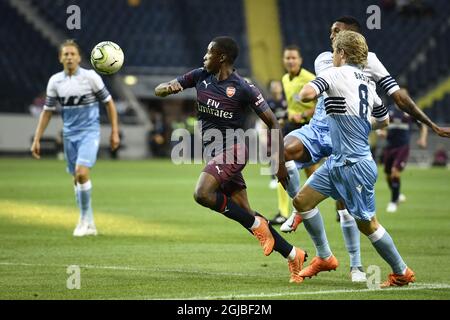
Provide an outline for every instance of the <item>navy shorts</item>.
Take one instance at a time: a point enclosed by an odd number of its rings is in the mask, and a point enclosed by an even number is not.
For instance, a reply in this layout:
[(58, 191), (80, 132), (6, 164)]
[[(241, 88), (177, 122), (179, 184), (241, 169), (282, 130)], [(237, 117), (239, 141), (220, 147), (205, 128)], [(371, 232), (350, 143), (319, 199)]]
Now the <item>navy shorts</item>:
[(383, 156), (384, 170), (386, 174), (391, 174), (392, 168), (396, 168), (397, 170), (402, 171), (406, 166), (409, 155), (409, 151), (410, 149), (409, 145), (399, 146), (401, 147), (389, 148), (385, 148)]
[(225, 195), (230, 196), (234, 193), (247, 188), (242, 173), (248, 159), (248, 150), (244, 144), (235, 144), (232, 148), (223, 151), (208, 162), (203, 171), (212, 175), (220, 183), (220, 189)]

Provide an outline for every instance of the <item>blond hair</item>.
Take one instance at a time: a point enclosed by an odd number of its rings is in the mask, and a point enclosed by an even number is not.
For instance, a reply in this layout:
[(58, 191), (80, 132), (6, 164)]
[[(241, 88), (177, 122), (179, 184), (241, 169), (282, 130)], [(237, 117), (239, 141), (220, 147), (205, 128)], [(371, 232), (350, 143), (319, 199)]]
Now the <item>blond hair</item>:
[(59, 54), (61, 54), (64, 47), (71, 46), (77, 48), (79, 54), (81, 55), (81, 50), (79, 46), (75, 41), (76, 40), (71, 39), (67, 39), (60, 45), (59, 50)]
[(346, 56), (346, 61), (347, 63), (356, 65), (362, 68), (367, 65), (368, 48), (365, 37), (359, 33), (352, 31), (348, 30), (344, 30), (339, 32), (334, 40), (333, 45), (334, 50), (343, 50)]

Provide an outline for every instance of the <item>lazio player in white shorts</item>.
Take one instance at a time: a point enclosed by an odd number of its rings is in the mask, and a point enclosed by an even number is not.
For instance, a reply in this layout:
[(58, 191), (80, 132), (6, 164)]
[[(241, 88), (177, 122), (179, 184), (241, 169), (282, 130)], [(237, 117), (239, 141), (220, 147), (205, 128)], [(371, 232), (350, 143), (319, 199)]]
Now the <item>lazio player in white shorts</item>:
[(314, 80), (305, 86), (300, 93), (300, 98), (304, 101), (311, 101), (323, 93), (333, 150), (331, 156), (307, 181), (294, 200), (294, 205), (298, 212), (302, 215), (305, 227), (316, 247), (317, 255), (308, 266), (298, 274), (302, 277), (312, 277), (322, 271), (335, 270), (339, 263), (329, 248), (322, 219), (317, 205), (330, 196), (337, 200), (343, 200), (349, 212), (356, 220), (359, 230), (367, 236), (379, 254), (391, 267), (393, 271), (386, 282), (381, 285), (383, 287), (407, 285), (415, 280), (414, 272), (405, 264), (388, 232), (379, 224), (375, 215), (375, 194), (374, 187), (377, 177), (377, 166), (371, 155), (368, 137), (370, 131), (382, 128), (389, 124), (389, 114), (376, 93), (374, 82), (362, 71), (367, 63), (368, 50), (365, 38), (359, 33), (352, 31), (340, 31), (333, 42), (333, 67), (323, 72)]
[(91, 169), (95, 164), (99, 147), (100, 137), (99, 102), (105, 103), (111, 126), (111, 134), (110, 141), (112, 150), (118, 149), (120, 143), (117, 113), (114, 102), (100, 76), (92, 70), (87, 70), (80, 67), (81, 57), (78, 45), (73, 40), (68, 40), (60, 46), (59, 59), (65, 70), (55, 74), (50, 79), (47, 86), (47, 93), (45, 105), (40, 117), (31, 149), (33, 157), (40, 159), (40, 140), (58, 103), (62, 106), (64, 152), (68, 171), (74, 178), (76, 201), (80, 211), (80, 220), (73, 233), (74, 236), (80, 236), (97, 235), (97, 231), (94, 221), (91, 199), (92, 185), (89, 175)]

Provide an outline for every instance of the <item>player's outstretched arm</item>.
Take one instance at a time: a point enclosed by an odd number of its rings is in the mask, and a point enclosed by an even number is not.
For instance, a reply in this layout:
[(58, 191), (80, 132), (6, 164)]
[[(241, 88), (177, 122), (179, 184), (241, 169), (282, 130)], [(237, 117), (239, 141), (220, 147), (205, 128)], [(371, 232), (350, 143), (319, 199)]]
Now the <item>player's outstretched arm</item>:
[(106, 103), (106, 108), (109, 120), (111, 125), (111, 129), (110, 142), (111, 150), (115, 150), (119, 147), (120, 143), (119, 127), (118, 122), (118, 117), (116, 109), (115, 104), (112, 98), (107, 102)]
[(422, 124), (421, 123), (419, 138), (417, 141), (417, 145), (420, 147), (425, 149), (427, 146), (428, 128), (428, 127)]
[(175, 94), (183, 90), (183, 88), (179, 82), (175, 79), (169, 82), (159, 84), (155, 89), (155, 95), (159, 97), (164, 97), (171, 94)]
[(278, 148), (277, 153), (278, 151), (278, 170), (276, 174), (278, 180), (286, 190), (289, 180), (289, 178), (285, 164), (284, 153), (284, 147), (283, 138), (280, 125), (278, 121), (273, 113), (271, 109), (268, 109), (263, 112), (259, 114), (259, 116), (267, 126), (271, 130), (276, 130), (279, 137)]
[(417, 120), (425, 124), (433, 130), (437, 134), (442, 137), (450, 138), (450, 128), (443, 128), (438, 126), (432, 121), (428, 117), (414, 102), (411, 98), (406, 91), (407, 90), (398, 90), (391, 95), (398, 107), (410, 115)]
[(317, 93), (315, 89), (311, 86), (307, 84), (303, 86), (303, 87), (299, 94), (300, 100), (303, 102), (308, 102), (313, 100), (317, 98)]
[(371, 117), (371, 122), (372, 130), (377, 130), (385, 128), (389, 125), (389, 117), (381, 121), (380, 121), (373, 117)]
[(43, 134), (49, 123), (52, 116), (52, 111), (50, 110), (43, 110), (41, 113), (39, 120), (38, 125), (36, 129), (32, 145), (30, 149), (32, 153), (32, 156), (37, 159), (40, 159), (40, 140)]

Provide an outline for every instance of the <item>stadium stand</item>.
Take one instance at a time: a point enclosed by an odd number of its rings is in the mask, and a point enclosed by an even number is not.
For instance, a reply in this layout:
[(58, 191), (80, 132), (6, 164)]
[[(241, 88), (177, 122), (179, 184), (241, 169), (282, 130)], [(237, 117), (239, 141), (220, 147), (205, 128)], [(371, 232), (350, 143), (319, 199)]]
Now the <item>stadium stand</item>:
[[(445, 21), (437, 26), (436, 31), (430, 34), (430, 36), (421, 53), (421, 59), (416, 64), (415, 68), (411, 68), (407, 73), (407, 83), (413, 93), (424, 94), (438, 82), (449, 76), (450, 76), (450, 60), (448, 56), (448, 51), (450, 40), (450, 14)], [(449, 8), (448, 12), (450, 12), (450, 2), (449, 4)]]
[[(129, 6), (126, 1), (116, 0), (108, 2), (108, 14), (105, 14), (104, 2), (98, 1), (81, 0), (76, 2), (82, 12), (82, 25), (81, 30), (67, 30), (66, 25), (67, 14), (65, 9), (74, 1), (66, 0), (57, 1), (47, 0), (33, 0), (33, 4), (38, 7), (40, 12), (59, 29), (64, 30), (68, 37), (77, 39), (84, 51), (88, 52), (96, 43), (106, 40), (118, 42), (126, 53), (126, 65), (142, 67), (194, 67), (202, 64), (198, 57), (203, 57), (205, 48), (213, 36), (228, 34), (236, 38), (244, 53), (246, 52), (245, 20), (243, 14), (243, 3), (239, 0), (221, 0), (209, 2), (206, 7), (204, 2), (199, 0), (187, 1), (165, 0), (142, 1), (139, 6)], [(244, 57), (239, 60), (237, 66), (247, 68), (248, 60)], [(227, 16), (226, 25), (218, 17)]]
[(424, 111), (430, 118), (435, 119), (436, 122), (441, 123), (450, 123), (450, 93), (447, 93), (442, 99), (435, 101), (431, 107), (424, 109)]
[[(236, 65), (244, 75), (250, 68), (244, 6), (244, 0), (219, 0), (206, 3), (201, 0), (180, 1), (174, 0), (140, 1), (139, 6), (133, 6), (124, 0), (108, 0), (107, 13), (103, 1), (76, 0), (81, 10), (81, 30), (68, 30), (66, 24), (68, 16), (67, 9), (75, 1), (67, 0), (30, 0), (28, 1), (53, 28), (63, 33), (68, 38), (75, 38), (80, 43), (85, 59), (94, 45), (102, 40), (113, 40), (120, 44), (126, 54), (125, 69), (135, 74), (158, 75), (174, 75), (173, 69), (184, 70), (201, 65), (205, 47), (212, 37), (224, 34), (234, 36), (241, 48), (241, 53)], [(332, 20), (341, 15), (354, 15), (364, 24), (368, 16), (366, 10), (369, 5), (376, 4), (381, 8), (381, 30), (364, 31), (372, 51), (376, 52), (390, 72), (402, 83), (406, 83), (412, 96), (416, 99), (439, 84), (442, 79), (450, 77), (450, 60), (448, 56), (450, 41), (450, 2), (445, 0), (424, 0), (420, 2), (424, 8), (431, 9), (418, 12), (411, 10), (399, 10), (387, 4), (393, 1), (347, 0), (343, 11), (341, 2), (322, 0), (278, 0), (283, 45), (295, 43), (300, 45), (303, 52), (305, 69), (313, 70), (313, 62), (319, 52), (330, 49), (329, 28)], [(1, 80), (0, 112), (28, 112), (28, 105), (44, 90), (49, 76), (60, 69), (56, 57), (56, 48), (45, 39), (6, 1), (1, 1), (0, 42), (4, 54), (0, 55), (0, 65), (5, 75)], [(449, 122), (450, 107), (448, 93), (443, 99), (434, 101), (432, 106), (425, 111), (439, 122)], [(226, 17), (226, 24), (218, 17)], [(111, 87), (106, 77), (107, 86)]]
[[(342, 3), (337, 1), (318, 0), (310, 1), (279, 0), (280, 21), (285, 46), (292, 43), (300, 45), (303, 52), (305, 69), (314, 70), (314, 60), (318, 53), (326, 50), (330, 50), (329, 31), (331, 24), (338, 16), (351, 15), (359, 19), (363, 25), (363, 32), (366, 37), (371, 51), (375, 52), (394, 77), (399, 79), (402, 74), (408, 71), (408, 87), (411, 83), (410, 91), (413, 96), (417, 95), (425, 85), (431, 86), (437, 84), (433, 81), (437, 70), (448, 70), (449, 59), (444, 56), (449, 48), (448, 33), (443, 33), (437, 40), (442, 46), (436, 46), (417, 70), (409, 73), (408, 68), (415, 55), (423, 49), (428, 40), (442, 25), (450, 17), (450, 2), (444, 0), (428, 1), (423, 1), (423, 6), (432, 9), (422, 14), (415, 14), (398, 10), (394, 8), (384, 9), (382, 1), (375, 2), (371, 0), (349, 0), (345, 2), (345, 10), (342, 10)], [(381, 15), (381, 29), (368, 32), (365, 23), (369, 15), (366, 12), (367, 7), (376, 3), (382, 8)], [(312, 15), (311, 12), (321, 13)]]
[[(105, 40), (111, 40), (119, 43), (126, 54), (125, 68), (132, 68), (133, 73), (173, 74), (173, 68), (187, 69), (201, 66), (205, 49), (212, 37), (219, 35), (231, 35), (237, 40), (241, 48), (241, 54), (236, 64), (239, 69), (245, 70), (249, 68), (243, 4), (242, 0), (221, 0), (210, 2), (205, 7), (205, 2), (200, 0), (185, 1), (167, 0), (142, 1), (139, 6), (130, 6), (127, 1), (121, 0), (108, 1), (107, 14), (105, 14), (105, 3), (101, 1), (80, 0), (75, 3), (81, 8), (81, 30), (68, 30), (66, 24), (68, 16), (67, 9), (75, 1), (65, 0), (33, 0), (28, 3), (34, 6), (50, 25), (65, 34), (67, 38), (74, 38), (79, 42), (85, 59), (94, 45)], [(45, 86), (49, 76), (59, 70), (59, 64), (55, 58), (56, 48), (52, 46), (5, 1), (1, 1), (0, 10), (2, 17), (0, 24), (1, 46), (6, 51), (0, 57), (0, 65), (7, 76), (2, 78), (2, 92), (0, 96), (0, 112), (28, 112), (28, 106), (38, 94), (45, 90)], [(226, 17), (226, 24), (216, 17)]]
[(19, 113), (28, 112), (28, 106), (33, 100), (37, 96), (45, 89), (49, 76), (59, 70), (56, 49), (53, 47), (4, 1), (0, 1), (0, 10), (1, 14), (0, 25), (0, 46), (2, 49), (2, 54), (0, 54), (0, 67), (3, 74), (0, 78), (0, 108), (1, 112), (6, 112)]

